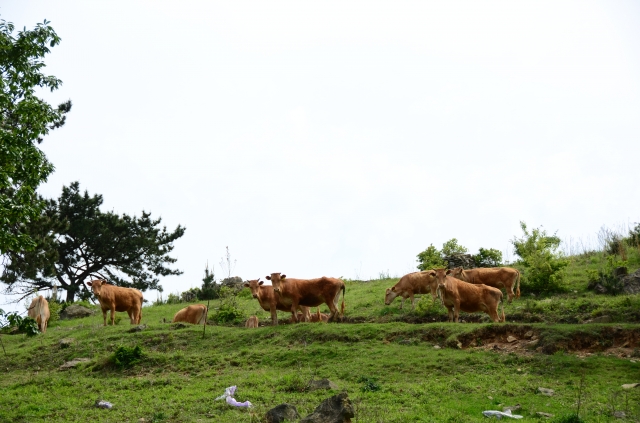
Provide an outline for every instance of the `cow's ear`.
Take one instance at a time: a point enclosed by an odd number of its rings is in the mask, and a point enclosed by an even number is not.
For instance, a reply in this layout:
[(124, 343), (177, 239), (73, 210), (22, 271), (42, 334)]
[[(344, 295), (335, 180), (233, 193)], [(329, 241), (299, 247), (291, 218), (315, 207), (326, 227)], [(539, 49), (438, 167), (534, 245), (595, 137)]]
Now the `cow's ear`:
[(266, 276), (266, 278), (267, 280), (271, 280), (271, 276)]
[(452, 272), (452, 270), (450, 269), (446, 269), (448, 270), (444, 273), (447, 275), (451, 274)]
[(250, 284), (248, 283), (244, 283), (244, 287), (250, 287)]
[(280, 276), (280, 279), (283, 280), (286, 278), (286, 275), (284, 274)]
[(436, 272), (433, 270), (429, 271), (428, 274), (432, 276), (436, 276)]
[(259, 281), (258, 285), (263, 285), (264, 281)]
[(396, 288), (395, 286), (390, 289), (395, 292)]
[(92, 286), (92, 282), (90, 281), (86, 283), (88, 286)]

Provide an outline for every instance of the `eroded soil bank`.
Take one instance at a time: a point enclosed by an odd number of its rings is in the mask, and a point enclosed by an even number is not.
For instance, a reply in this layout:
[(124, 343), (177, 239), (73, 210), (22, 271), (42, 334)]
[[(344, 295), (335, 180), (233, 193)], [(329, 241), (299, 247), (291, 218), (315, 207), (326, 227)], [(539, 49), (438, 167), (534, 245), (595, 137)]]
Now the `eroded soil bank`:
[[(458, 348), (464, 349), (475, 348), (500, 352), (523, 354), (531, 354), (535, 353), (552, 354), (561, 351), (582, 356), (598, 353), (617, 356), (621, 358), (640, 359), (640, 328), (626, 328), (615, 325), (584, 325), (584, 329), (559, 325), (555, 325), (547, 327), (512, 324), (495, 324), (482, 327), (458, 334), (444, 328), (429, 328), (419, 334), (420, 340), (433, 343), (441, 347)], [(386, 340), (390, 342), (410, 342), (401, 335), (387, 336)]]

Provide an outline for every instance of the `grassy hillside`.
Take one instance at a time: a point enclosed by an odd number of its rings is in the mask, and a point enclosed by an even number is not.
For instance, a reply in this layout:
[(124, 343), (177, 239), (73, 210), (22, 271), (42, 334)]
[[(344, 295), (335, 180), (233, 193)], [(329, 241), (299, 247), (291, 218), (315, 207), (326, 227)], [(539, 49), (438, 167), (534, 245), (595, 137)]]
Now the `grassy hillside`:
[[(521, 285), (522, 297), (504, 308), (509, 322), (530, 323), (583, 323), (598, 317), (608, 316), (611, 322), (640, 323), (640, 297), (636, 295), (622, 295), (614, 296), (597, 294), (587, 290), (588, 280), (587, 271), (602, 268), (606, 263), (606, 257), (601, 253), (594, 253), (587, 255), (570, 257), (565, 279), (566, 293), (548, 296), (535, 296), (527, 291), (526, 280)], [(398, 321), (413, 323), (425, 323), (443, 321), (447, 319), (446, 310), (441, 306), (432, 303), (430, 296), (423, 297), (420, 303), (416, 300), (417, 308), (413, 312), (407, 299), (404, 309), (400, 309), (400, 297), (396, 299), (389, 307), (384, 304), (385, 289), (394, 285), (400, 279), (390, 278), (367, 281), (346, 280), (346, 321), (354, 323), (384, 323)], [(238, 306), (246, 316), (256, 314), (264, 325), (270, 323), (270, 314), (261, 309), (257, 301), (251, 298), (248, 288), (240, 293), (238, 300)], [(640, 255), (637, 250), (630, 250), (627, 261), (630, 273), (640, 268)], [(488, 316), (481, 314), (469, 314), (461, 313), (461, 318), (468, 322), (489, 322)], [(279, 319), (289, 319), (290, 313), (278, 312)], [(211, 306), (214, 310), (219, 304), (215, 300)], [(328, 307), (322, 306), (321, 311), (329, 313)], [(167, 319), (173, 316), (168, 314)]]
[[(384, 290), (398, 279), (346, 283), (347, 324), (287, 324), (246, 329), (235, 323), (208, 326), (203, 339), (201, 326), (182, 328), (166, 323), (184, 304), (145, 306), (142, 321), (147, 329), (131, 333), (126, 314), (121, 312), (119, 325), (103, 328), (101, 314), (82, 319), (52, 323), (46, 334), (28, 338), (23, 335), (1, 336), (7, 353), (0, 355), (0, 422), (22, 422), (149, 421), (158, 422), (260, 422), (266, 411), (285, 401), (296, 406), (302, 416), (309, 414), (321, 401), (337, 392), (306, 390), (309, 379), (329, 378), (348, 393), (356, 408), (355, 422), (486, 422), (481, 411), (519, 404), (526, 420), (538, 419), (537, 411), (554, 414), (555, 421), (576, 410), (581, 387), (581, 416), (588, 422), (611, 422), (613, 411), (625, 411), (628, 421), (640, 420), (640, 390), (621, 390), (621, 384), (640, 382), (640, 325), (636, 324), (640, 296), (602, 296), (586, 291), (586, 277), (580, 272), (593, 264), (589, 258), (574, 262), (568, 282), (572, 289), (566, 294), (545, 298), (529, 296), (523, 286), (523, 297), (506, 308), (508, 324), (468, 323), (485, 319), (465, 314), (466, 324), (441, 323), (447, 312), (425, 297), (414, 312), (407, 303), (402, 311), (397, 300), (390, 306), (384, 306)], [(245, 315), (257, 314), (263, 325), (271, 323), (269, 317), (248, 294), (241, 293), (237, 304)], [(253, 402), (253, 410), (236, 409), (221, 401), (214, 401), (229, 385), (238, 385), (236, 400)], [(117, 365), (116, 354), (140, 346), (141, 358), (129, 367)], [(556, 324), (564, 320), (573, 323), (606, 313), (618, 324)], [(60, 371), (59, 366), (75, 357), (91, 360), (73, 369)], [(93, 405), (98, 398), (114, 403), (112, 410), (97, 409)], [(555, 389), (554, 397), (540, 394), (537, 387)], [(74, 339), (68, 347), (60, 344), (61, 339)], [(212, 300), (210, 317), (220, 302)], [(510, 335), (518, 341), (507, 342)]]
[[(520, 413), (529, 416), (541, 410), (559, 416), (575, 409), (580, 376), (584, 372), (587, 395), (582, 406), (589, 421), (610, 421), (610, 411), (614, 409), (637, 415), (640, 398), (637, 391), (621, 391), (620, 384), (638, 382), (640, 363), (596, 353), (584, 358), (560, 352), (550, 355), (533, 353), (525, 349), (519, 353), (468, 347), (483, 336), (505, 337), (510, 333), (521, 339), (523, 329), (530, 330), (552, 343), (568, 339), (597, 338), (607, 331), (607, 325), (567, 326), (530, 325), (428, 324), (415, 325), (403, 323), (373, 324), (304, 324), (248, 329), (232, 327), (210, 326), (202, 340), (202, 327), (175, 329), (169, 324), (160, 323), (161, 318), (174, 311), (176, 307), (160, 306), (145, 310), (146, 330), (129, 334), (129, 325), (101, 326), (100, 318), (94, 317), (59, 324), (51, 328), (46, 335), (28, 339), (20, 335), (3, 337), (8, 354), (2, 357), (3, 376), (0, 382), (0, 421), (138, 421), (217, 421), (222, 422), (259, 421), (267, 410), (283, 402), (295, 404), (304, 416), (332, 393), (304, 391), (309, 379), (328, 378), (347, 391), (356, 405), (358, 422), (401, 422), (410, 421), (465, 422), (484, 421), (481, 411), (519, 403), (523, 407)], [(143, 352), (141, 360), (130, 368), (119, 368), (112, 359), (119, 346), (140, 346)], [(255, 406), (251, 411), (235, 409), (222, 402), (212, 400), (231, 385), (238, 385), (236, 398), (241, 401), (250, 400)], [(72, 370), (57, 371), (63, 362), (79, 357), (90, 358), (90, 362)], [(615, 330), (638, 342), (640, 328), (624, 324)], [(96, 399), (110, 400), (115, 406), (111, 411), (92, 407)], [(536, 393), (538, 387), (553, 388), (557, 395), (549, 397)], [(72, 346), (64, 348), (59, 345), (60, 338), (74, 338)], [(463, 340), (461, 351), (455, 344)]]

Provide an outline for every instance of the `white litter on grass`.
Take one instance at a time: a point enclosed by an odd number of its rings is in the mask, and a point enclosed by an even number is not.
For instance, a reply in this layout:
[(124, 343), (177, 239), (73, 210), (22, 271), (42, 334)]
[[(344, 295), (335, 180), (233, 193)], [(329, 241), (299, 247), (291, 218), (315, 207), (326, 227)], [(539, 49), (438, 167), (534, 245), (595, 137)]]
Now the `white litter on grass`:
[(98, 400), (95, 402), (95, 406), (99, 408), (110, 409), (114, 406), (110, 403), (110, 402), (102, 400)]
[(248, 401), (246, 401), (241, 403), (235, 400), (233, 396), (237, 388), (238, 387), (234, 385), (229, 387), (225, 389), (225, 393), (214, 400), (218, 400), (225, 399), (228, 404), (233, 406), (240, 407), (246, 407), (248, 408), (254, 406)]
[(494, 410), (486, 410), (488, 411), (483, 411), (482, 414), (486, 417), (490, 417), (494, 416), (498, 419), (500, 419), (503, 417), (507, 417), (511, 418), (520, 419), (524, 417), (520, 415), (515, 415), (511, 413), (511, 410), (508, 410), (505, 412)]

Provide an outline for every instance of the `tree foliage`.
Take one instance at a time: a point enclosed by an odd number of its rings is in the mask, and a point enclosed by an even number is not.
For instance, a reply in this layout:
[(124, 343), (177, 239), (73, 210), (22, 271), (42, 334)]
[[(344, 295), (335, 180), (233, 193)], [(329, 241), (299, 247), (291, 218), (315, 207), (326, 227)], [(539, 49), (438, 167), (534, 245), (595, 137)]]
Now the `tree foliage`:
[[(448, 267), (445, 258), (458, 254), (466, 254), (469, 249), (459, 244), (457, 238), (452, 238), (444, 243), (441, 250), (439, 250), (431, 244), (426, 250), (418, 254), (418, 269), (422, 271), (440, 267)], [(501, 265), (502, 261), (502, 254), (499, 250), (491, 249), (479, 248), (479, 252), (472, 256), (476, 267), (497, 267)]]
[(431, 243), (430, 246), (425, 250), (417, 255), (418, 266), (416, 267), (420, 270), (423, 271), (435, 268), (446, 267), (446, 265), (442, 257), (442, 253), (435, 247)]
[(207, 264), (205, 268), (205, 272), (204, 276), (202, 280), (203, 283), (199, 292), (198, 297), (201, 300), (209, 300), (219, 298), (219, 294), (221, 285), (215, 283), (215, 277), (213, 269), (209, 269)]
[(525, 266), (524, 281), (529, 291), (537, 293), (544, 293), (559, 292), (563, 291), (564, 269), (568, 264), (567, 260), (563, 259), (558, 251), (561, 242), (560, 238), (555, 235), (548, 235), (545, 230), (538, 228), (528, 230), (525, 222), (519, 222), (523, 233), (523, 238), (515, 238), (511, 241), (515, 250), (515, 254), (519, 256), (521, 263)]
[(485, 249), (481, 247), (476, 255), (473, 256), (475, 263), (477, 267), (496, 267), (501, 266), (502, 262), (502, 252), (496, 249)]
[(443, 257), (447, 257), (456, 254), (465, 254), (469, 251), (467, 248), (458, 244), (458, 240), (455, 238), (453, 238), (448, 241), (444, 243), (442, 249), (442, 253), (441, 253)]
[(32, 30), (23, 30), (14, 35), (14, 24), (0, 20), (0, 230), (0, 254), (34, 248), (36, 242), (29, 236), (26, 225), (38, 217), (44, 205), (36, 194), (37, 187), (46, 180), (54, 168), (43, 153), (37, 146), (50, 131), (64, 125), (67, 112), (71, 110), (71, 102), (62, 103), (56, 109), (36, 95), (36, 89), (43, 88), (53, 91), (59, 88), (62, 82), (54, 76), (47, 76), (42, 73), (44, 66), (43, 57), (50, 52), (50, 48), (59, 44), (60, 39), (47, 21), (38, 25)]
[(152, 219), (151, 214), (143, 211), (140, 217), (100, 211), (103, 200), (101, 195), (90, 196), (86, 190), (82, 195), (77, 181), (64, 188), (58, 201), (48, 200), (41, 217), (27, 225), (31, 237), (38, 242), (34, 250), (8, 253), (8, 261), (0, 280), (7, 285), (7, 293), (23, 293), (52, 288), (55, 283), (59, 289), (67, 290), (67, 301), (73, 301), (76, 295), (83, 297), (90, 295), (83, 283), (90, 278), (101, 277), (118, 286), (138, 288), (143, 291), (150, 289), (162, 290), (157, 276), (177, 275), (183, 272), (166, 266), (177, 261), (168, 255), (173, 249), (173, 242), (184, 234), (185, 228), (179, 226), (172, 232), (168, 232), (165, 227), (160, 228), (161, 219)]

